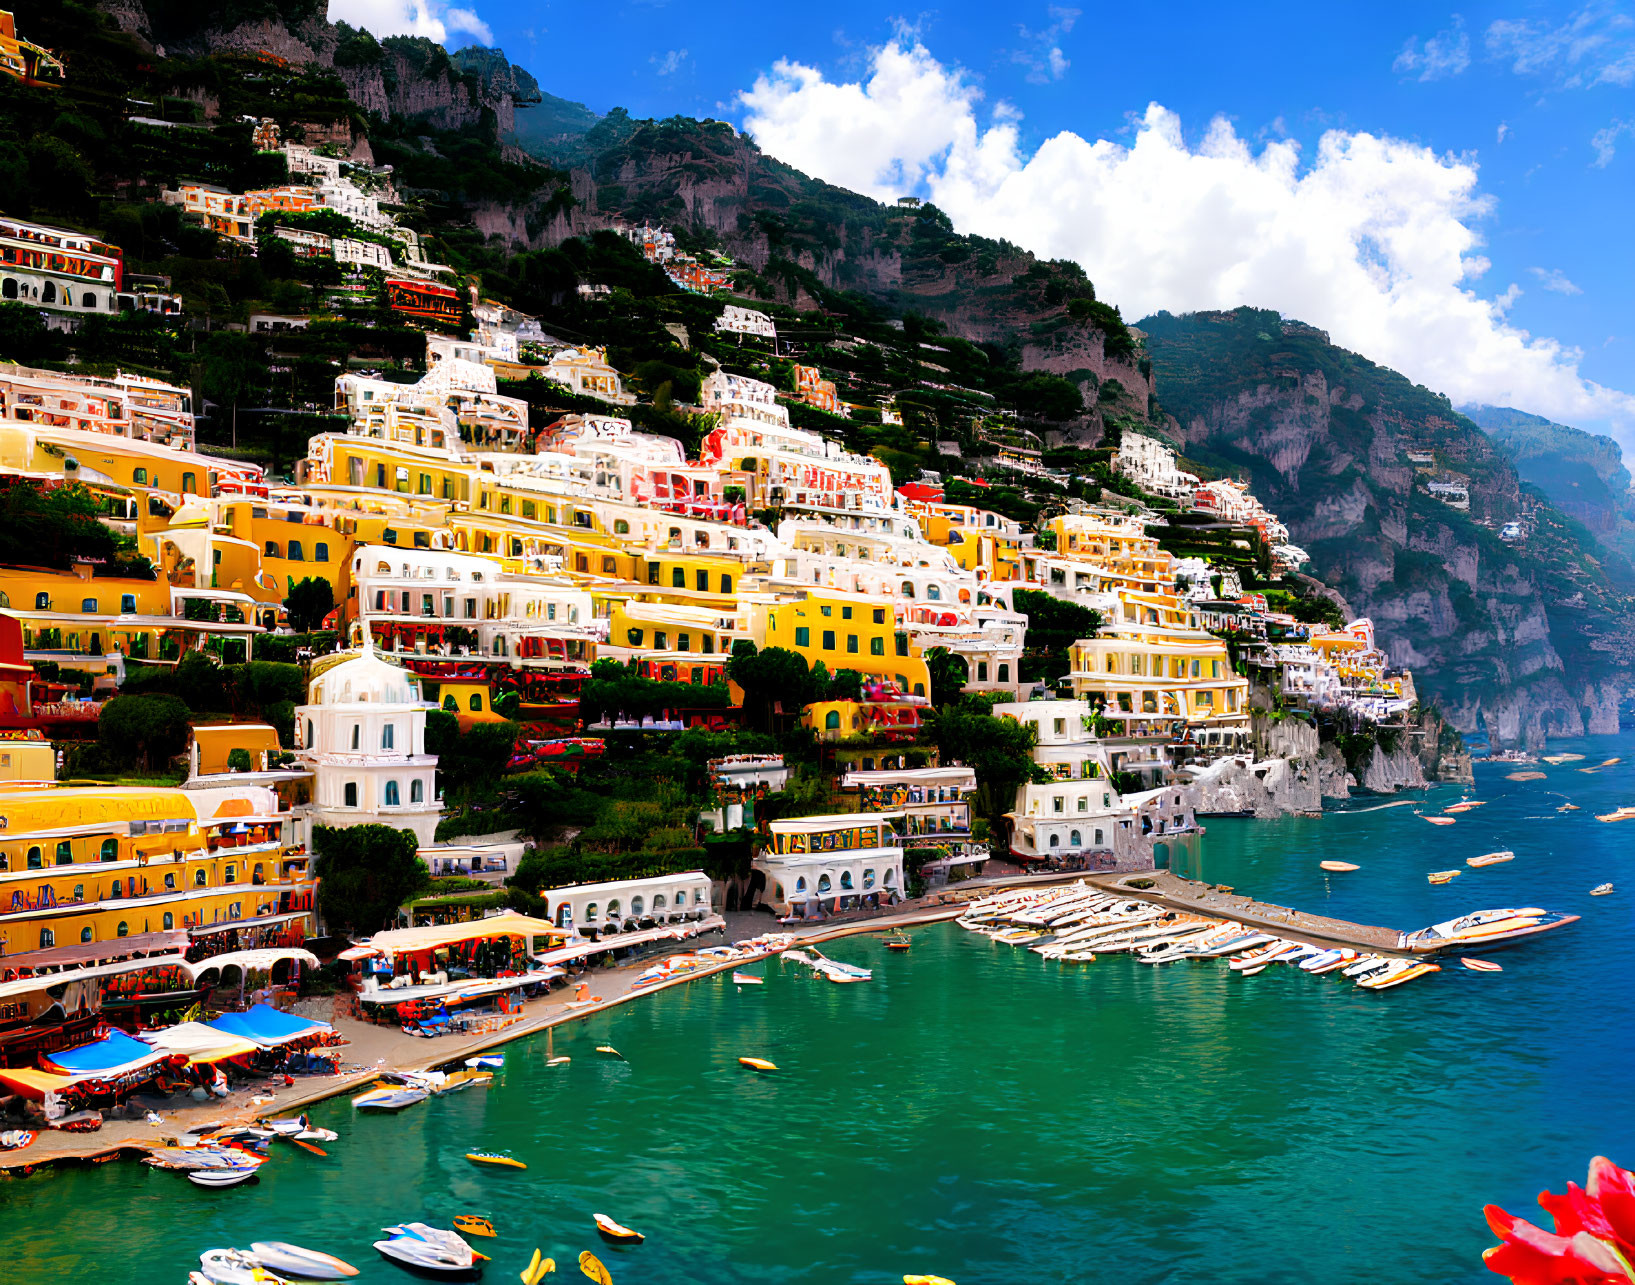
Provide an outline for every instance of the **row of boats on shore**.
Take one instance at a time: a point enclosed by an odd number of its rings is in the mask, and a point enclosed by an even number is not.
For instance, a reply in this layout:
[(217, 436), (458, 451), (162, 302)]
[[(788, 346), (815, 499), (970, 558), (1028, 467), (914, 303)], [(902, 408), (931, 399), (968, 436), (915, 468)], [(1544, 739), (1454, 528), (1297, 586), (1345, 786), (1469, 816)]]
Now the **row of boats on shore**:
[[(1313, 974), (1337, 972), (1369, 990), (1389, 990), (1442, 968), (1422, 956), (1436, 951), (1499, 945), (1573, 921), (1576, 916), (1553, 916), (1538, 908), (1483, 910), (1402, 937), (1396, 953), (1309, 942), (1234, 921), (1119, 896), (1081, 883), (1062, 888), (1010, 891), (972, 903), (957, 922), (964, 928), (1004, 944), (1025, 947), (1042, 957), (1068, 963), (1089, 963), (1103, 955), (1128, 953), (1139, 963), (1156, 966), (1184, 960), (1228, 957), (1231, 971), (1248, 978), (1279, 962)], [(1475, 971), (1501, 971), (1484, 961), (1467, 961)]]

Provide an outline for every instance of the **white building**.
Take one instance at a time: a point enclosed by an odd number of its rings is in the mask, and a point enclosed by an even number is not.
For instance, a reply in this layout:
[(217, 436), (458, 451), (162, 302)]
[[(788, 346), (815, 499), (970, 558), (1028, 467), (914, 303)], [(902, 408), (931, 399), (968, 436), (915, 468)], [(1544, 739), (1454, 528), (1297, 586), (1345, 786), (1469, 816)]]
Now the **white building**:
[(1199, 483), (1199, 477), (1177, 468), (1175, 450), (1157, 439), (1126, 431), (1114, 459), (1115, 469), (1150, 494), (1159, 495), (1190, 505)]
[(715, 808), (700, 813), (700, 822), (711, 825), (717, 834), (754, 824), (755, 804), (769, 793), (783, 790), (788, 778), (788, 769), (782, 755), (740, 754), (709, 760), (707, 766)]
[(117, 312), (122, 263), (118, 249), (76, 232), (0, 217), (0, 301), (28, 303), (57, 313), (81, 315)]
[(707, 918), (711, 912), (712, 886), (708, 875), (695, 871), (630, 880), (542, 889), (539, 895), (546, 903), (544, 914), (560, 927), (605, 938), (613, 934)]
[(777, 332), (775, 324), (769, 316), (758, 311), (729, 304), (714, 324), (717, 331), (746, 335), (775, 340)]
[(343, 827), (373, 823), (413, 831), (422, 845), (431, 845), (442, 809), (435, 788), (436, 757), (425, 753), (425, 725), (430, 703), (422, 700), (418, 677), (391, 663), (366, 643), (363, 647), (319, 660), (313, 666), (307, 703), (296, 710), (297, 757), (315, 773), (314, 800), (308, 807), (308, 824)]
[(819, 816), (772, 821), (767, 845), (755, 859), (752, 867), (766, 879), (761, 898), (781, 915), (817, 916), (868, 905), (892, 904), (903, 898), (903, 811)]

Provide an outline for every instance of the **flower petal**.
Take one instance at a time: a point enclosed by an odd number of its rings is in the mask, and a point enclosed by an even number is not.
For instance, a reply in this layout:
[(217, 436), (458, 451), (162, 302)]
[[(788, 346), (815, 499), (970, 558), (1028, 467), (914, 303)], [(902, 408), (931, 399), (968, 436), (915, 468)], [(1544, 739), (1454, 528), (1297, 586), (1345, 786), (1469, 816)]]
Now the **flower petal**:
[(1624, 1255), (1628, 1257), (1635, 1255), (1635, 1174), (1621, 1168), (1603, 1156), (1591, 1160), (1587, 1185), (1587, 1195), (1598, 1203)]

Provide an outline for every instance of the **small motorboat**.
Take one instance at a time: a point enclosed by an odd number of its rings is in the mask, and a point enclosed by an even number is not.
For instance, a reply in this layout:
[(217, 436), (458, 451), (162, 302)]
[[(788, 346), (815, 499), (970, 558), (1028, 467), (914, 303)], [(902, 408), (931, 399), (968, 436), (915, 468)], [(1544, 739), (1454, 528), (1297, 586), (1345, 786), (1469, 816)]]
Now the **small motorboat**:
[(476, 1215), (455, 1215), (451, 1221), (456, 1231), (466, 1235), (475, 1235), (485, 1237), (496, 1237), (497, 1233), (489, 1219)]
[(731, 975), (732, 983), (739, 986), (748, 985), (759, 985), (764, 983), (764, 978), (756, 975), (735, 971)]
[(622, 1061), (626, 1060), (622, 1054), (615, 1048), (611, 1046), (597, 1046), (595, 1051), (599, 1053)]
[(465, 1158), (472, 1163), (489, 1166), (526, 1170), (527, 1165), (506, 1153), (483, 1151), (465, 1152)]
[(614, 1244), (638, 1244), (644, 1241), (644, 1235), (617, 1222), (604, 1214), (596, 1213), (593, 1217), (599, 1233), (608, 1242)]
[(475, 1275), (478, 1270), (478, 1257), (468, 1244), (455, 1232), (430, 1227), (424, 1223), (413, 1222), (385, 1229), (390, 1238), (374, 1242), (374, 1248), (385, 1257), (402, 1265), (421, 1272), (449, 1277)]
[(253, 1242), (250, 1247), (250, 1255), (265, 1268), (272, 1271), (309, 1280), (328, 1280), (348, 1278), (359, 1275), (357, 1268), (333, 1256), (286, 1242)]
[(1570, 803), (1566, 803), (1558, 807), (1557, 812), (1567, 812), (1581, 810), (1580, 806)]
[(290, 1119), (274, 1119), (261, 1122), (264, 1128), (270, 1131), (273, 1135), (283, 1137), (293, 1137), (299, 1135), (308, 1130), (310, 1123), (306, 1115)]
[(1626, 805), (1620, 807), (1610, 814), (1597, 814), (1597, 820), (1608, 823), (1635, 819), (1635, 807)]
[(208, 1188), (223, 1188), (235, 1186), (256, 1178), (256, 1166), (246, 1165), (189, 1170), (187, 1174), (188, 1180), (198, 1186)]
[(892, 938), (887, 938), (884, 942), (885, 948), (890, 951), (905, 952), (911, 948), (911, 941), (905, 934)]
[(28, 1130), (8, 1130), (0, 1133), (0, 1151), (7, 1151), (18, 1150), (28, 1146), (36, 1139), (37, 1135), (36, 1131)]
[(1446, 826), (1456, 824), (1457, 817), (1443, 816), (1428, 816), (1423, 818), (1432, 825)]
[(1614, 885), (1609, 882), (1597, 886), (1591, 890), (1589, 895), (1594, 896), (1600, 896), (1611, 895), (1614, 891)]
[(468, 1069), (448, 1073), (442, 1084), (433, 1091), (439, 1094), (448, 1093), (475, 1087), (489, 1087), (493, 1081), (493, 1072), (485, 1070)]
[(1485, 972), (1503, 972), (1501, 965), (1487, 961), (1467, 957), (1462, 959), (1463, 966), (1469, 970)]
[(762, 1058), (745, 1056), (738, 1059), (740, 1065), (753, 1070), (764, 1072), (776, 1071), (778, 1069), (775, 1064), (768, 1060)]
[(1427, 875), (1427, 879), (1430, 884), (1439, 885), (1448, 883), (1463, 873), (1459, 869), (1434, 872)]
[(198, 1274), (213, 1285), (289, 1285), (284, 1277), (270, 1272), (252, 1255), (236, 1249), (211, 1249), (200, 1255), (200, 1270)]
[(1509, 850), (1502, 850), (1466, 859), (1466, 866), (1478, 868), (1508, 862), (1514, 859), (1515, 853)]
[(397, 1112), (427, 1099), (430, 1095), (427, 1090), (414, 1088), (386, 1086), (382, 1085), (353, 1098), (352, 1104), (356, 1109), (366, 1111)]
[(294, 1135), (293, 1140), (299, 1142), (332, 1142), (338, 1140), (339, 1135), (335, 1131), (324, 1128), (308, 1128)]
[(497, 1070), (503, 1067), (505, 1060), (504, 1055), (489, 1054), (476, 1056), (465, 1059), (464, 1065), (469, 1069)]
[(1347, 872), (1354, 871), (1360, 868), (1357, 864), (1335, 860), (1326, 860), (1319, 863), (1322, 870), (1334, 872)]

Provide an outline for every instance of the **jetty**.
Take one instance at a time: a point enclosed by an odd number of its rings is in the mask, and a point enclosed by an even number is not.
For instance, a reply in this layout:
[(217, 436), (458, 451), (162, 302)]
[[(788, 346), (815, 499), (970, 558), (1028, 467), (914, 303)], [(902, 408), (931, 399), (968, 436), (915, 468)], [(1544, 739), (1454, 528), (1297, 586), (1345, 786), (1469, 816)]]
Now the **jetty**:
[[(1208, 883), (1185, 878), (1165, 870), (1134, 874), (1085, 874), (1084, 883), (1120, 897), (1148, 902), (1172, 910), (1203, 914), (1243, 924), (1245, 928), (1259, 929), (1283, 939), (1328, 947), (1346, 947), (1377, 954), (1411, 957), (1434, 953), (1435, 948), (1409, 945), (1404, 931), (1385, 927), (1359, 924), (1262, 901)], [(1131, 887), (1135, 883), (1150, 883), (1150, 887)]]

